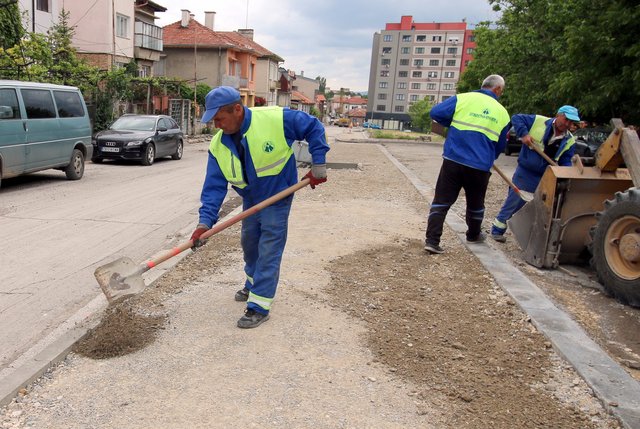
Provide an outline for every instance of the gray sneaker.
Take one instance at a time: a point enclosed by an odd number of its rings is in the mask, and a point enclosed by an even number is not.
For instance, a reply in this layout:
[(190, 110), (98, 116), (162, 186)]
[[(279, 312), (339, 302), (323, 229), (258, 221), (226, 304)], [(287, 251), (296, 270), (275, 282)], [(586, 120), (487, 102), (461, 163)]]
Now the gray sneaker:
[(444, 253), (444, 249), (438, 245), (436, 244), (425, 243), (425, 250), (432, 254), (440, 254)]
[(239, 302), (243, 302), (248, 300), (249, 291), (247, 288), (243, 288), (243, 289), (237, 291), (235, 295), (234, 300)]
[(250, 328), (254, 328), (258, 326), (269, 319), (269, 315), (260, 313), (252, 309), (247, 309), (244, 315), (238, 320), (237, 325), (240, 328), (246, 329)]
[(491, 236), (493, 240), (494, 240), (497, 242), (504, 243), (507, 241), (506, 237), (502, 234), (492, 234)]

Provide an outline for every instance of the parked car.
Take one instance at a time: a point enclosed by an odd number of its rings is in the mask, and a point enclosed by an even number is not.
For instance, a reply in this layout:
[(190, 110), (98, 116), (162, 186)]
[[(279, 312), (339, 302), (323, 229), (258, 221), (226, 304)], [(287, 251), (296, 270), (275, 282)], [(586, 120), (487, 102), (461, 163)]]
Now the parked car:
[(77, 180), (83, 177), (86, 158), (91, 157), (91, 125), (84, 100), (79, 89), (75, 87), (52, 84), (4, 80), (0, 80), (0, 179), (50, 169), (58, 169), (64, 171), (68, 180)]
[(151, 165), (158, 158), (170, 156), (175, 160), (182, 159), (184, 144), (182, 131), (174, 119), (164, 115), (138, 115), (126, 114), (115, 121), (109, 128), (96, 134), (93, 141), (94, 148), (92, 162), (99, 163), (106, 159), (138, 160), (144, 165)]
[(515, 128), (511, 127), (507, 135), (507, 143), (503, 152), (507, 155), (511, 155), (512, 153), (519, 154), (522, 144), (522, 143), (516, 134)]
[(583, 157), (593, 157), (598, 148), (604, 143), (611, 132), (605, 128), (581, 128), (576, 130), (573, 134), (576, 140), (575, 147), (575, 153)]
[(374, 123), (368, 122), (364, 122), (362, 126), (363, 126), (363, 128), (377, 129), (381, 129), (380, 125)]

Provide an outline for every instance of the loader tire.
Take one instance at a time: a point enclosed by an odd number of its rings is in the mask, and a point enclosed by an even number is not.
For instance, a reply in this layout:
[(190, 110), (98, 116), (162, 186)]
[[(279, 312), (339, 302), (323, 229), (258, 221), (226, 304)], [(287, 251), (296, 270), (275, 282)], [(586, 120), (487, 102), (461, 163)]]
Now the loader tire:
[(592, 257), (590, 262), (591, 266), (596, 272), (599, 280), (604, 286), (606, 291), (623, 303), (636, 307), (640, 307), (640, 188), (633, 188), (623, 192), (617, 192), (614, 199), (605, 201), (605, 209), (597, 215), (598, 222), (590, 231), (592, 241), (589, 247)]

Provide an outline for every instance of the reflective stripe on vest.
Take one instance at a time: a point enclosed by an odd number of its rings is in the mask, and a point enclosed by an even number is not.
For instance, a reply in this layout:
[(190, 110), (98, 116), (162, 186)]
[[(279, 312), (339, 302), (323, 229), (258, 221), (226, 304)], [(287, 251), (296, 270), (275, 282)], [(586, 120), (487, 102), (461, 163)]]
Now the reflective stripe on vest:
[[(550, 118), (539, 115), (536, 115), (534, 121), (530, 130), (529, 129), (529, 134), (533, 139), (535, 144), (544, 152), (544, 146), (543, 141), (546, 129), (546, 123)], [(558, 162), (560, 158), (569, 148), (575, 144), (575, 140), (573, 136), (569, 133), (570, 137), (565, 143), (565, 144), (553, 159)]]
[[(288, 144), (284, 135), (283, 108), (276, 106), (252, 108), (252, 117), (250, 126), (245, 134), (250, 156), (258, 177), (272, 176), (280, 173), (293, 153), (293, 149)], [(212, 139), (209, 149), (211, 153), (216, 159), (222, 173), (230, 184), (242, 189), (248, 185), (245, 181), (241, 163), (238, 157), (233, 154), (229, 148), (222, 143), (222, 131), (220, 130)]]
[(482, 133), (491, 141), (498, 141), (501, 132), (510, 120), (507, 110), (495, 99), (485, 94), (478, 92), (471, 92), (457, 95), (457, 99), (456, 106), (451, 125), (460, 130), (465, 131), (474, 131)]

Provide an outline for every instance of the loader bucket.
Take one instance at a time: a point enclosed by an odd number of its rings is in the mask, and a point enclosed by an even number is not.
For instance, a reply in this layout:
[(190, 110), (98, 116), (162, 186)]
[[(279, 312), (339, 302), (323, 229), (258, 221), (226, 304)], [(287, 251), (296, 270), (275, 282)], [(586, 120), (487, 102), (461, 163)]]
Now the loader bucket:
[(574, 264), (588, 261), (588, 246), (591, 240), (589, 230), (597, 223), (596, 214), (604, 209), (604, 202), (618, 191), (624, 191), (633, 185), (627, 169), (618, 169), (613, 172), (603, 172), (594, 167), (585, 167), (581, 169), (576, 166), (566, 167), (548, 166), (536, 190), (533, 200), (529, 202), (507, 222), (524, 253), (524, 258), (526, 262), (539, 268), (555, 268), (560, 264)]

